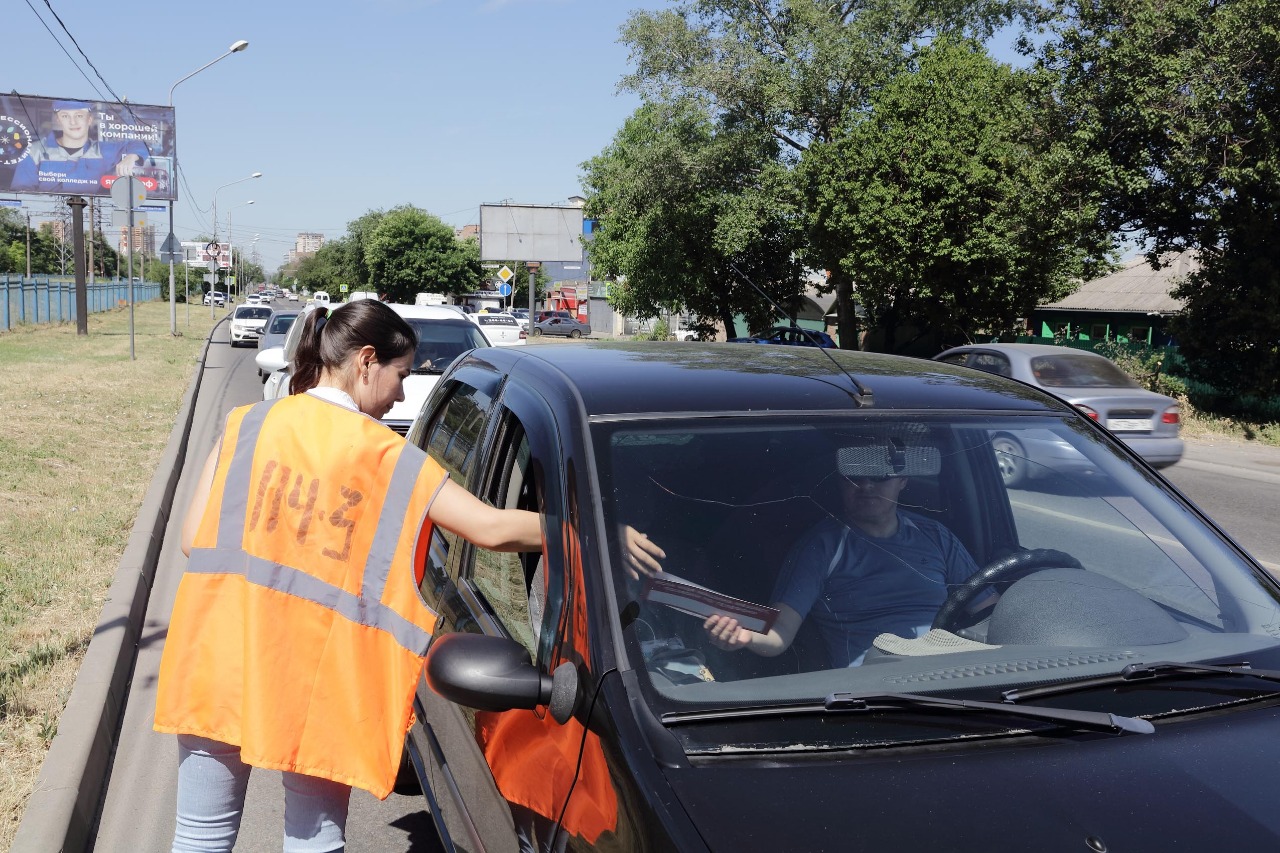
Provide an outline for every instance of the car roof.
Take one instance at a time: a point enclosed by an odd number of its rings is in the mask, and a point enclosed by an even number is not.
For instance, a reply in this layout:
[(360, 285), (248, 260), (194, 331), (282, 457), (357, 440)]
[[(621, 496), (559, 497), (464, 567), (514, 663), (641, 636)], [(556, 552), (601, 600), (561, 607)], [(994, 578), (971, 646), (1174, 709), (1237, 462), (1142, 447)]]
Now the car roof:
[(948, 349), (934, 358), (943, 356), (949, 353), (979, 350), (1001, 352), (1006, 354), (1027, 357), (1054, 355), (1081, 355), (1099, 358), (1106, 358), (1093, 352), (1076, 348), (1041, 344), (992, 343), (990, 344), (971, 344)]
[(407, 318), (436, 319), (463, 319), (466, 314), (456, 308), (448, 306), (425, 306), (397, 303), (386, 303), (401, 316)]
[(1049, 394), (1004, 378), (927, 360), (879, 354), (800, 347), (727, 347), (721, 343), (636, 342), (587, 342), (574, 346), (500, 347), (474, 351), (470, 357), (534, 382), (570, 386), (588, 416), (648, 413), (839, 411), (857, 408), (850, 376), (868, 391), (862, 408), (871, 411), (887, 409), (1063, 412), (1071, 409)]

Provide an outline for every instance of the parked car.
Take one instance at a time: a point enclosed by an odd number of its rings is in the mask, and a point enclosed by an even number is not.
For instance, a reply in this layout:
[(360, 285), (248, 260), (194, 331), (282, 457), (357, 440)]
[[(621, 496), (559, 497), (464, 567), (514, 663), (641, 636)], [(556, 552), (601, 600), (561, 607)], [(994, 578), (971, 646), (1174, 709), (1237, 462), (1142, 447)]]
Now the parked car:
[[(387, 303), (412, 326), (419, 340), (411, 374), (403, 383), (405, 399), (397, 404), (380, 420), (403, 435), (407, 432), (412, 421), (441, 374), (459, 356), (475, 348), (487, 348), (492, 345), (477, 325), (448, 306), (421, 306)], [(283, 367), (269, 375), (264, 385), (264, 400), (285, 396), (289, 393), (290, 369), (307, 313), (317, 309), (318, 305), (308, 304), (287, 333), (282, 354)]]
[(521, 326), (523, 328), (527, 331), (529, 330), (530, 322), (530, 317), (528, 309), (516, 308), (518, 309), (512, 309), (509, 313), (514, 316)]
[(229, 322), (228, 338), (230, 346), (235, 347), (245, 343), (256, 345), (268, 318), (272, 313), (270, 308), (250, 303), (239, 306), (233, 312)]
[(529, 332), (531, 336), (552, 335), (567, 336), (575, 339), (591, 335), (591, 326), (572, 317), (564, 317), (554, 316), (533, 324)]
[[(258, 360), (258, 375), (264, 382), (271, 373), (283, 367), (282, 351), (285, 337), (300, 313), (298, 309), (275, 309), (271, 313), (258, 340), (259, 355)], [(268, 350), (280, 351), (277, 355), (269, 356), (265, 361), (260, 357)]]
[(549, 319), (557, 318), (566, 319), (576, 319), (574, 315), (568, 311), (564, 310), (541, 310), (536, 313), (533, 323), (539, 323)]
[(522, 345), (526, 343), (528, 334), (515, 317), (511, 314), (490, 312), (465, 315), (471, 320), (478, 325), (492, 344), (497, 346)]
[(835, 349), (837, 345), (833, 338), (825, 332), (803, 329), (797, 327), (779, 326), (768, 330), (758, 335), (732, 338), (727, 341), (733, 343), (780, 344), (784, 345), (809, 346)]
[[(1111, 431), (1155, 468), (1167, 467), (1179, 461), (1183, 453), (1180, 407), (1174, 398), (1148, 391), (1110, 360), (1096, 353), (1065, 347), (1029, 344), (984, 344), (951, 348), (934, 357), (938, 361), (973, 368), (1028, 383), (1063, 399)], [(1048, 434), (1030, 434), (997, 436), (996, 446), (1006, 484), (1011, 486), (1068, 469), (1092, 470), (1090, 461)]]
[(204, 294), (203, 304), (207, 306), (209, 305), (218, 306), (225, 306), (226, 302), (226, 293), (217, 291), (211, 291)]
[[(1280, 584), (1111, 433), (1062, 400), (1009, 379), (939, 363), (866, 353), (744, 346), (728, 360), (717, 343), (588, 343), (578, 347), (480, 348), (457, 360), (440, 380), (407, 436), (483, 501), (543, 513), (546, 553), (521, 555), (483, 551), (438, 528), (419, 546), (422, 599), (438, 614), (407, 749), (446, 849), (1099, 851), (1280, 850), (1280, 821), (1267, 793), (1280, 782)], [(933, 621), (902, 633), (876, 635), (856, 666), (811, 629), (841, 617), (816, 600), (788, 649), (772, 657), (717, 647), (703, 628), (704, 614), (734, 612), (766, 623), (781, 575), (818, 530), (858, 559), (889, 548), (830, 519), (848, 508), (847, 462), (858, 491), (896, 482), (899, 531), (949, 530), (982, 569), (968, 582), (944, 586), (925, 564), (901, 563), (901, 584), (932, 600)], [(1001, 479), (994, 437), (1053, 433), (1108, 475), (1107, 482), (1069, 472), (1052, 492), (1011, 491)], [(665, 551), (663, 574), (641, 579), (626, 556), (640, 532)]]

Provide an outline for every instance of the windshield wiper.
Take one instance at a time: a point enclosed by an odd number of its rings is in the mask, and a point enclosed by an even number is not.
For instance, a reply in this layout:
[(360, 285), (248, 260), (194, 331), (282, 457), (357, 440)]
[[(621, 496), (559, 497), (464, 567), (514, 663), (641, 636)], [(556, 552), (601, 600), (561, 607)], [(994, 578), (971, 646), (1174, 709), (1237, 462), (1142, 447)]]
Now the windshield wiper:
[(1004, 691), (1002, 695), (1007, 703), (1101, 687), (1119, 685), (1179, 676), (1212, 675), (1247, 676), (1280, 683), (1280, 671), (1250, 668), (1248, 661), (1217, 665), (1160, 661), (1156, 662), (1130, 664), (1113, 674), (1042, 686)]
[(1016, 705), (976, 700), (954, 699), (914, 693), (886, 693), (862, 695), (837, 691), (820, 703), (793, 703), (668, 713), (661, 715), (664, 723), (694, 722), (762, 716), (780, 716), (790, 714), (815, 714), (841, 712), (874, 712), (927, 709), (967, 710), (999, 715), (1025, 718), (1095, 730), (1117, 733), (1151, 734), (1155, 730), (1153, 724), (1143, 719), (1116, 715), (1104, 712)]

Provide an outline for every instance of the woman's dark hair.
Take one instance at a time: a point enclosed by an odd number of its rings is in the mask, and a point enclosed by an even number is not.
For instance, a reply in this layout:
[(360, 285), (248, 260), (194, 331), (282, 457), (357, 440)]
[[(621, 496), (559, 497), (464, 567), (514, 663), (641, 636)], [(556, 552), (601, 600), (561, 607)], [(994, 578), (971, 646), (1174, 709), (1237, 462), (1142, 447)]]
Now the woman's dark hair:
[(321, 308), (311, 311), (305, 319), (294, 358), (289, 390), (291, 394), (302, 393), (317, 386), (323, 368), (337, 369), (355, 352), (367, 345), (373, 347), (379, 363), (386, 363), (416, 350), (417, 339), (413, 328), (394, 310), (378, 300), (362, 299), (331, 310)]

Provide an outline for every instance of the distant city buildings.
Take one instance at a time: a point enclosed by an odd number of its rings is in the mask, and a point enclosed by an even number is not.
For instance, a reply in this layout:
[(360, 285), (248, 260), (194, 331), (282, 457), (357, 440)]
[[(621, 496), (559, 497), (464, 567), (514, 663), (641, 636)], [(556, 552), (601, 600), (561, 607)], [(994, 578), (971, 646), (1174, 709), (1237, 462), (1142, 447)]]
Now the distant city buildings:
[(324, 234), (316, 232), (299, 232), (295, 244), (295, 253), (299, 255), (313, 254), (321, 248), (324, 242)]
[[(132, 246), (134, 254), (141, 254), (150, 256), (156, 254), (156, 228), (152, 223), (134, 225), (133, 231), (133, 242)], [(119, 235), (117, 247), (118, 252), (125, 254), (129, 248), (128, 240), (129, 230), (128, 226), (121, 226), (119, 230)]]

